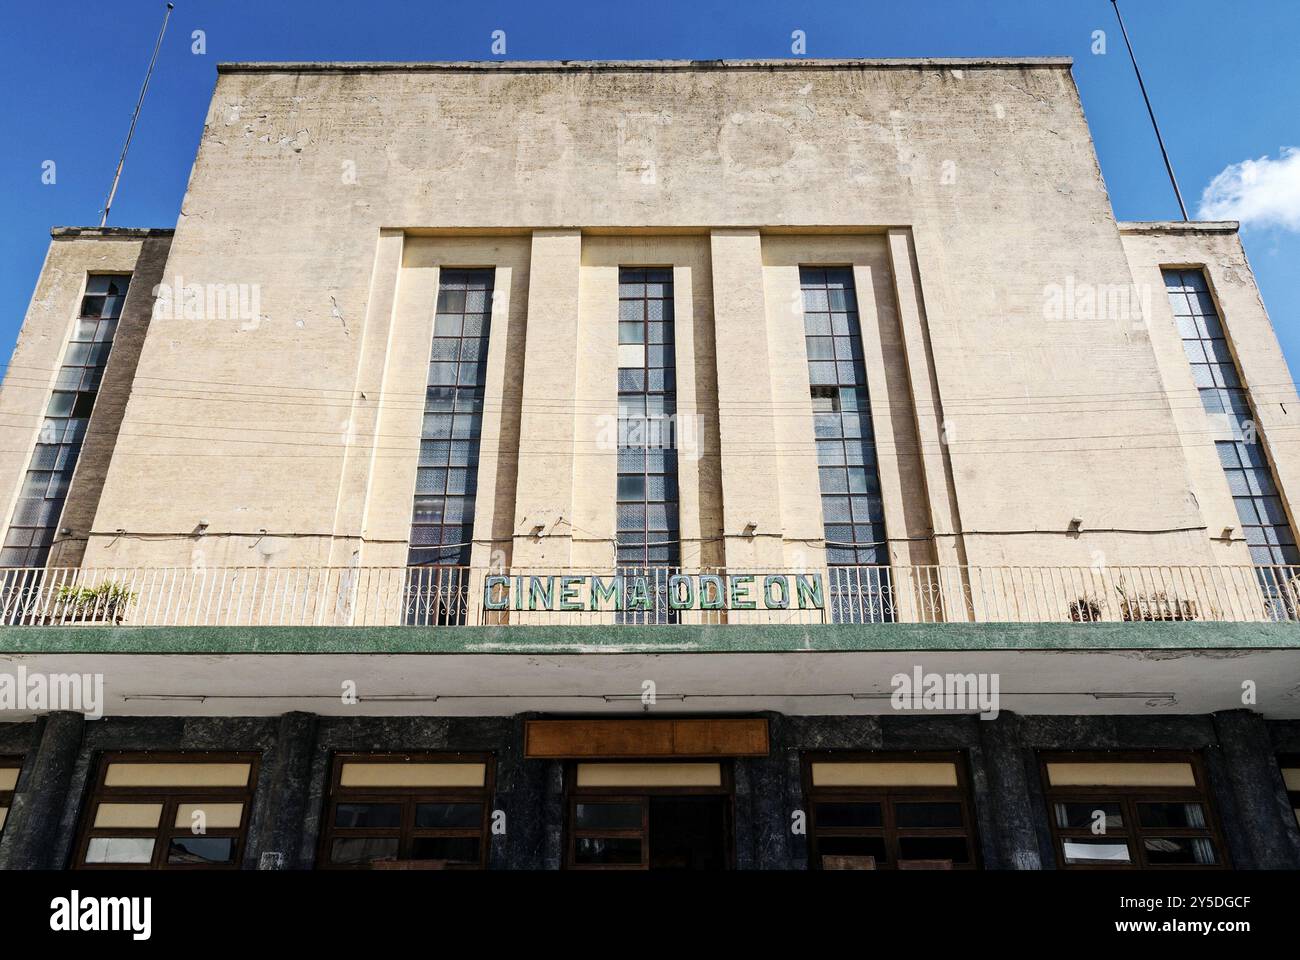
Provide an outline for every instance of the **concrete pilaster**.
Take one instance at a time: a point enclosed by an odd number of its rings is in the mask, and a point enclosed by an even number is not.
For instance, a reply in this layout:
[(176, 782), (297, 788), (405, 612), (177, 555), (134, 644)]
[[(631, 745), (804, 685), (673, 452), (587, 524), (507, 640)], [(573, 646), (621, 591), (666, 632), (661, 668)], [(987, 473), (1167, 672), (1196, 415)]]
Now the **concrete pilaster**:
[(717, 368), (724, 536), (727, 565), (735, 568), (783, 566), (783, 525), (778, 471), (777, 440), (772, 418), (752, 415), (752, 411), (773, 406), (772, 368), (765, 328), (765, 308), (761, 235), (757, 229), (714, 230), (711, 235), (715, 336), (718, 345)]
[[(570, 564), (573, 538), (574, 461), (576, 433), (574, 412), (558, 401), (557, 385), (576, 383), (580, 346), (578, 342), (579, 298), (582, 237), (579, 229), (535, 230), (532, 241), (521, 412), (519, 464), (515, 517), (513, 561), (516, 566), (555, 567)], [(609, 397), (609, 413), (616, 413), (616, 397)]]
[[(938, 564), (953, 566), (965, 563), (956, 493), (948, 459), (942, 407), (929, 339), (928, 324), (910, 230), (896, 229), (888, 232), (888, 245), (909, 382), (911, 386), (916, 435), (920, 445), (925, 487), (933, 531), (935, 552)], [(963, 619), (964, 611), (948, 611), (948, 619)]]

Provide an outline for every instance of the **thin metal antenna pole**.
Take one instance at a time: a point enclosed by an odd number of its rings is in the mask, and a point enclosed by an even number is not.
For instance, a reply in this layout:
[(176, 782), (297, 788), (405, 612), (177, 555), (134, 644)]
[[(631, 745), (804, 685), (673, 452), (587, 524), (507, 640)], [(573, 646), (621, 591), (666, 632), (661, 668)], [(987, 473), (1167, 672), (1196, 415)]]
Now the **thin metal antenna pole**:
[(164, 18), (132, 118), (124, 146), (116, 168), (111, 187), (103, 209), (100, 226), (105, 227), (119, 182), (121, 174), (149, 83), (160, 49), (170, 15), (175, 5), (168, 1)]
[(1156, 136), (1169, 177), (1179, 205), (1183, 221), (1189, 221), (1186, 207), (1148, 94), (1118, 4), (1118, 0), (1111, 0), (1123, 35)]

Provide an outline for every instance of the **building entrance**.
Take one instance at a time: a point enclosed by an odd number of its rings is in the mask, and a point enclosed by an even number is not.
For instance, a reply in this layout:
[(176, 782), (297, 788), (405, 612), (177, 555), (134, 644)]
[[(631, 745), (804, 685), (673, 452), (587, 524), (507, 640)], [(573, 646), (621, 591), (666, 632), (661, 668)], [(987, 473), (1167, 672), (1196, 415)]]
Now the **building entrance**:
[(733, 866), (733, 793), (729, 765), (714, 763), (578, 763), (569, 765), (565, 775), (569, 794), (567, 825), (566, 864), (571, 869), (674, 870), (723, 870)]
[(718, 796), (688, 797), (652, 796), (649, 800), (649, 870), (720, 870), (728, 867), (727, 848), (727, 834), (728, 822), (726, 797)]
[(638, 870), (721, 870), (735, 867), (735, 815), (733, 766), (737, 758), (766, 757), (770, 753), (766, 718), (637, 718), (539, 718), (525, 722), (524, 755), (529, 760), (562, 760), (565, 797), (563, 864), (568, 869)]

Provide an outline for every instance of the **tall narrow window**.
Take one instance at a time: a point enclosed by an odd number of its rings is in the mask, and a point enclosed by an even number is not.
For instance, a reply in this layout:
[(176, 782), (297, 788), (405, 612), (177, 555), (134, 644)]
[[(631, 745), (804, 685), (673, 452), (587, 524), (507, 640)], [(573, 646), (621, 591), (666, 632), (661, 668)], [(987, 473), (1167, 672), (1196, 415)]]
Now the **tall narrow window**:
[(408, 590), (407, 621), (419, 624), (463, 624), (469, 583), (463, 568), (470, 562), (494, 272), (489, 269), (445, 269), (441, 271), (427, 385), (408, 559), (409, 566), (432, 568), (412, 571)]
[(645, 576), (648, 580), (648, 609), (625, 610), (619, 616), (628, 622), (665, 623), (674, 621), (675, 612), (668, 609), (667, 588), (669, 569), (679, 563), (677, 461), (675, 445), (675, 362), (672, 270), (668, 268), (619, 268), (618, 367), (619, 432), (617, 458), (617, 562), (624, 576)]
[(814, 412), (827, 559), (830, 569), (832, 611), (836, 622), (878, 622), (894, 620), (894, 609), (888, 568), (889, 556), (865, 368), (852, 271), (847, 267), (800, 267), (810, 385)]
[(43, 567), (48, 557), (106, 364), (130, 280), (129, 276), (90, 275), (78, 317), (52, 392), (35, 448), (0, 555), (0, 567)]
[[(1214, 442), (1229, 485), (1253, 562), (1263, 567), (1300, 565), (1300, 555), (1275, 479), (1258, 434), (1258, 422), (1227, 343), (1221, 320), (1203, 273), (1200, 269), (1164, 270), (1169, 300), (1205, 411), (1223, 421), (1223, 431)], [(1282, 585), (1296, 575), (1294, 571), (1260, 570), (1259, 578), (1274, 617), (1290, 618), (1291, 600)]]

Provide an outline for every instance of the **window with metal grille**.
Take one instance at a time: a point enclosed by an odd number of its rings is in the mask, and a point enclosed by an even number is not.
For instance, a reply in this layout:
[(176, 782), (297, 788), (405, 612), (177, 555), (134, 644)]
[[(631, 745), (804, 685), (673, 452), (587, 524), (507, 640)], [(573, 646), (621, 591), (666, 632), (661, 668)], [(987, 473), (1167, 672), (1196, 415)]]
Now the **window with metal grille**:
[(1169, 300), (1205, 411), (1222, 419), (1225, 435), (1214, 442), (1231, 490), (1253, 562), (1263, 565), (1300, 565), (1300, 554), (1270, 465), (1263, 450), (1252, 405), (1228, 345), (1220, 316), (1202, 270), (1196, 269), (1171, 269), (1163, 271)]
[(441, 270), (429, 367), (408, 558), (408, 565), (439, 568), (431, 571), (414, 571), (408, 593), (407, 620), (415, 623), (440, 624), (463, 622), (468, 581), (462, 570), (470, 561), (494, 277), (494, 268), (477, 269), (447, 269)]
[(852, 270), (847, 267), (800, 267), (800, 275), (827, 558), (830, 568), (832, 612), (836, 622), (880, 622), (894, 619), (893, 601), (888, 571), (889, 555), (861, 336)]
[(615, 556), (621, 573), (649, 576), (652, 609), (620, 612), (620, 620), (656, 623), (674, 622), (677, 613), (668, 609), (667, 594), (668, 569), (679, 563), (677, 456), (675, 438), (675, 368), (672, 268), (622, 268), (619, 274), (618, 355), (617, 543)]
[(0, 567), (43, 567), (49, 554), (107, 361), (131, 277), (126, 275), (89, 275), (78, 317), (51, 394), (34, 451), (0, 555)]

